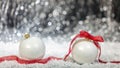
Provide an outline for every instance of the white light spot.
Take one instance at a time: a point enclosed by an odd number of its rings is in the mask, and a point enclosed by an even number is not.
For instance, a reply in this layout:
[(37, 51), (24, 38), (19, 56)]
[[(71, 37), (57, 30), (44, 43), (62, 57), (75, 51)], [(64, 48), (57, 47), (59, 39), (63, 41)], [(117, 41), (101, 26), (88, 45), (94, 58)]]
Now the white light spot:
[(44, 19), (46, 16), (46, 14), (45, 13), (41, 13), (40, 16), (40, 18)]
[(21, 32), (20, 34), (18, 31), (17, 36), (21, 36)]
[(63, 14), (66, 15), (68, 13), (65, 11), (63, 11)]
[(47, 2), (45, 2), (46, 7), (49, 3)]
[(0, 19), (3, 21), (6, 19), (2, 18)]
[(102, 8), (104, 9), (102, 10), (107, 11), (107, 7), (106, 6)]
[(60, 30), (60, 27), (56, 27), (56, 30)]
[(102, 18), (102, 22), (106, 22), (108, 20), (106, 18)]
[(53, 11), (53, 16), (55, 17), (59, 15), (59, 12), (56, 10)]
[(23, 10), (24, 8), (24, 6), (21, 6), (20, 9)]
[(40, 2), (40, 0), (36, 0), (35, 4), (39, 4)]
[(32, 4), (31, 2), (31, 6), (34, 6), (35, 5), (34, 1)]
[(81, 21), (77, 22), (81, 25), (83, 24), (83, 21)]
[(15, 12), (15, 15), (18, 15), (18, 12)]
[(48, 22), (48, 26), (51, 26), (52, 24), (52, 22)]

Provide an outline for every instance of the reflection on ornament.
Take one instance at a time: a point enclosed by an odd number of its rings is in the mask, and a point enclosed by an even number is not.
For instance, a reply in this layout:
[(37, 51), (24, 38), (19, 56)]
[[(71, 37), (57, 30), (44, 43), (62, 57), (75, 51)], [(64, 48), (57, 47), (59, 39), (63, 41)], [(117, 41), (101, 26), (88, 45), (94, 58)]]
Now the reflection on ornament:
[(86, 39), (80, 39), (74, 42), (76, 43), (73, 44), (72, 53), (71, 51), (72, 57), (76, 62), (77, 62), (81, 64), (82, 63), (91, 63), (95, 61), (97, 57), (98, 53), (98, 50), (94, 43), (90, 40)]
[(41, 39), (40, 39), (36, 37), (30, 37), (30, 35), (29, 34), (25, 34), (24, 37), (27, 38), (22, 41), (21, 42), (19, 48), (19, 53), (22, 58), (29, 59), (29, 60), (36, 59), (40, 59), (44, 57), (45, 51), (45, 46)]

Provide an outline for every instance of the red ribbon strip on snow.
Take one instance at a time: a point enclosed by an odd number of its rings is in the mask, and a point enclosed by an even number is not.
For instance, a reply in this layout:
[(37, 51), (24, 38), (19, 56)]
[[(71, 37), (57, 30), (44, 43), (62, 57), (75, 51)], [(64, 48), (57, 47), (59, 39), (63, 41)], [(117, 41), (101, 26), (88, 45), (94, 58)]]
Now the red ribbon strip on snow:
[[(107, 61), (104, 61), (100, 59), (101, 53), (101, 47), (98, 42), (104, 42), (103, 38), (100, 36), (94, 36), (85, 31), (81, 30), (83, 31), (79, 31), (81, 32), (75, 36), (72, 40), (70, 44), (69, 50), (67, 54), (65, 55), (64, 59), (65, 61), (70, 54), (72, 50), (73, 45), (72, 47), (72, 45), (74, 41), (78, 38), (84, 38), (88, 39), (93, 40), (94, 43), (97, 48), (99, 49), (98, 60), (100, 63), (108, 63)], [(120, 63), (120, 61), (109, 61), (109, 63), (115, 63)]]
[(62, 58), (59, 58), (51, 56), (47, 58), (43, 59), (39, 59), (29, 60), (22, 59), (17, 56), (13, 55), (9, 56), (0, 57), (0, 62), (7, 61), (13, 61), (14, 60), (21, 64), (27, 64), (40, 63), (44, 64), (51, 60), (62, 60)]

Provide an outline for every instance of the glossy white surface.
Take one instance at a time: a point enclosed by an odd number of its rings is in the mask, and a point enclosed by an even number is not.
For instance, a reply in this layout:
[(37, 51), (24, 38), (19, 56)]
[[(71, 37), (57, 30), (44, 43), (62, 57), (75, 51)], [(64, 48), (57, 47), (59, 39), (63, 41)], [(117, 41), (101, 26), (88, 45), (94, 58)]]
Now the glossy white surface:
[(19, 48), (19, 54), (22, 58), (29, 59), (34, 59), (43, 58), (45, 54), (45, 46), (41, 39), (40, 39), (36, 37), (31, 37), (22, 41), (21, 42)]
[(76, 62), (81, 63), (89, 63), (94, 62), (98, 54), (98, 50), (96, 46), (95, 46), (93, 42), (89, 41), (82, 41), (80, 42), (75, 43), (77, 44), (73, 44), (74, 46), (72, 52), (72, 57)]

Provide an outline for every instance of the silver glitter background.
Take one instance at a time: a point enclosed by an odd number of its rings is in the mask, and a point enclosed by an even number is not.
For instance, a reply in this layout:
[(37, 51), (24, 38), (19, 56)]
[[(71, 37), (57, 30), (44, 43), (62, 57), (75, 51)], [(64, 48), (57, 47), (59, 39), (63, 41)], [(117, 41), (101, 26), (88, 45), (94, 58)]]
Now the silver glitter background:
[[(120, 42), (120, 24), (118, 20), (119, 20), (119, 10), (114, 10), (120, 5), (116, 6), (117, 4), (115, 3), (120, 3), (119, 0), (114, 1), (110, 0), (0, 0), (0, 40), (3, 41), (7, 42), (8, 41), (16, 41), (21, 39), (24, 33), (29, 33), (34, 36), (40, 36), (44, 38), (47, 37), (55, 38), (59, 40), (68, 39), (70, 39), (71, 36), (77, 33), (81, 30), (85, 30), (95, 35), (100, 35), (104, 37), (105, 41), (107, 41)], [(118, 14), (118, 18), (117, 16)]]

